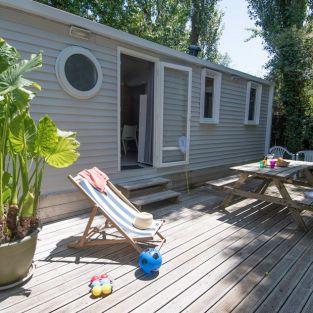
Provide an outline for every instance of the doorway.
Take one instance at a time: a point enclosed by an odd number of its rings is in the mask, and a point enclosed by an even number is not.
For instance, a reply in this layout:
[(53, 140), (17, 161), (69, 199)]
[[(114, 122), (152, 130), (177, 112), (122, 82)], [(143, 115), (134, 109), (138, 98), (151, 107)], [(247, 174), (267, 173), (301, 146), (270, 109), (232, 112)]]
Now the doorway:
[(132, 55), (120, 53), (120, 130), (121, 148), (120, 150), (121, 170), (138, 169), (153, 166), (154, 118), (154, 107), (155, 63)]

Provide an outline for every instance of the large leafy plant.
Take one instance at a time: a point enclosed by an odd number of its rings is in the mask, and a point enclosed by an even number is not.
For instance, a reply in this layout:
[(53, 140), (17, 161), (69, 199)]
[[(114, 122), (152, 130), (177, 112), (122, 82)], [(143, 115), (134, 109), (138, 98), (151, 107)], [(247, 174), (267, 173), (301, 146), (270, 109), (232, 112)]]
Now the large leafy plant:
[(0, 160), (0, 243), (24, 237), (38, 225), (37, 212), (43, 175), (47, 164), (56, 168), (68, 167), (76, 161), (79, 156), (77, 150), (79, 143), (74, 132), (63, 131), (59, 130), (49, 116), (44, 116), (36, 123), (30, 114), (30, 102), (35, 96), (35, 91), (41, 89), (38, 84), (24, 77), (24, 74), (38, 68), (42, 65), (42, 58), (41, 54), (31, 56), (30, 60), (22, 60), (17, 50), (0, 38)]

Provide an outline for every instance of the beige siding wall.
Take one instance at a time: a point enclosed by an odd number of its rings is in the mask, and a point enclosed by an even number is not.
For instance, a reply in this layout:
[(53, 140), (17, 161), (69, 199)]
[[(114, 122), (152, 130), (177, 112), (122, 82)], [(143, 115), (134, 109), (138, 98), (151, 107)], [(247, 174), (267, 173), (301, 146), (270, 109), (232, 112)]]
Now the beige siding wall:
[(247, 80), (239, 78), (233, 78), (227, 74), (222, 74), (220, 114), (219, 124), (203, 124), (199, 123), (200, 99), (200, 69), (194, 68), (193, 73), (192, 103), (191, 116), (191, 135), (190, 158), (190, 168), (210, 167), (224, 164), (228, 164), (260, 158), (264, 152), (266, 125), (269, 87), (263, 85), (260, 119), (260, 125), (244, 125), (246, 96)]
[[(244, 120), (246, 87), (247, 81), (237, 77), (233, 78), (228, 74), (223, 73), (220, 115), (220, 123), (217, 125), (199, 124), (200, 89), (200, 78), (201, 68), (178, 60), (163, 57), (149, 52), (98, 36), (92, 34), (89, 41), (79, 40), (69, 36), (69, 26), (64, 25), (22, 13), (1, 8), (0, 13), (0, 34), (21, 51), (24, 58), (42, 49), (44, 63), (43, 68), (28, 76), (41, 83), (43, 89), (32, 104), (32, 112), (37, 119), (48, 113), (56, 122), (59, 128), (70, 129), (78, 132), (78, 139), (81, 143), (80, 152), (81, 156), (78, 162), (69, 169), (48, 171), (44, 183), (44, 193), (62, 192), (73, 189), (65, 177), (69, 173), (75, 174), (80, 169), (96, 166), (104, 169), (111, 175), (118, 178), (127, 175), (137, 175), (135, 171), (131, 174), (117, 173), (117, 153), (118, 149), (117, 134), (117, 46), (122, 46), (145, 53), (158, 58), (163, 61), (170, 62), (193, 67), (192, 83), (191, 132), (190, 159), (190, 169), (204, 168), (218, 165), (234, 163), (258, 158), (263, 154), (265, 139), (266, 120), (269, 88), (263, 85), (260, 126), (244, 126)], [(101, 91), (93, 98), (86, 100), (75, 99), (62, 90), (57, 80), (54, 67), (58, 54), (65, 48), (72, 45), (76, 45), (87, 48), (93, 53), (100, 63), (103, 71), (103, 85)], [(173, 172), (181, 167), (149, 170), (149, 175)], [(175, 89), (173, 88), (170, 95), (175, 96)], [(171, 128), (175, 126), (171, 120)]]

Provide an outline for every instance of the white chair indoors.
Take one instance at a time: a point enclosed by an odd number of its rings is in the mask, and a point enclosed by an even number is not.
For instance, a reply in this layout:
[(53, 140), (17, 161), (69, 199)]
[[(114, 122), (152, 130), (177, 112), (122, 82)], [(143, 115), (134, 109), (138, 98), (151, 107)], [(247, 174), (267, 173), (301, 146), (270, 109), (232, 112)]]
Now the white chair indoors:
[(130, 141), (135, 141), (138, 150), (137, 133), (137, 125), (124, 125), (122, 130), (122, 134), (121, 139), (123, 147), (124, 153), (126, 156), (127, 152), (127, 142)]

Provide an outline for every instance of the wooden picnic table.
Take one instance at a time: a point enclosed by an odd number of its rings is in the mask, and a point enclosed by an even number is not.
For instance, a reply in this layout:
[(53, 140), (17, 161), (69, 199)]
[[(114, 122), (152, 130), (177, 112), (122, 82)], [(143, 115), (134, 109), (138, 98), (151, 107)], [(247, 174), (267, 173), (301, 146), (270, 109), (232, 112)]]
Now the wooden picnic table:
[[(288, 167), (276, 167), (272, 169), (270, 167), (260, 168), (258, 162), (237, 166), (231, 167), (231, 169), (239, 173), (238, 179), (235, 180), (232, 186), (223, 185), (222, 189), (228, 193), (222, 204), (224, 208), (228, 206), (235, 196), (257, 199), (263, 201), (279, 204), (287, 207), (300, 228), (306, 231), (308, 230), (306, 225), (300, 213), (303, 210), (313, 211), (313, 199), (306, 197), (298, 186), (307, 187), (313, 187), (313, 176), (311, 172), (313, 168), (313, 162), (291, 161), (290, 162)], [(262, 181), (255, 191), (248, 191), (241, 189), (248, 178), (256, 178)], [(266, 195), (265, 193), (270, 185), (276, 186), (278, 190), (278, 194), (268, 192)], [(305, 180), (299, 180), (297, 177), (301, 171)], [(296, 195), (289, 193), (292, 189), (296, 191)]]

